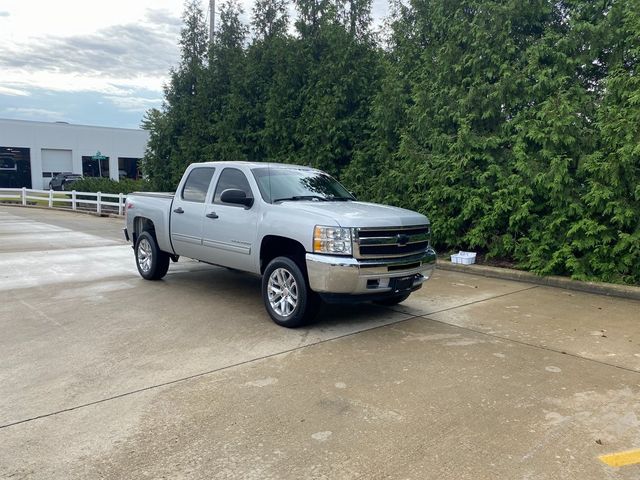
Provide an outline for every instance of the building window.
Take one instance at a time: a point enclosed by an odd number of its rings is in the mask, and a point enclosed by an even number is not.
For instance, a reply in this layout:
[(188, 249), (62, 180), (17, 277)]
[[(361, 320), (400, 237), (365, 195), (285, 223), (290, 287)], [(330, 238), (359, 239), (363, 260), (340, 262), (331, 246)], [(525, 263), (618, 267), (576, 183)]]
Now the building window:
[(0, 157), (0, 170), (7, 171), (17, 171), (17, 163), (15, 159), (11, 158), (4, 158)]
[(23, 187), (32, 188), (31, 173), (30, 150), (29, 148), (8, 147), (0, 146), (0, 187), (7, 188), (21, 188)]
[(82, 161), (83, 177), (100, 177), (109, 178), (109, 157), (99, 161), (92, 159), (92, 156), (82, 156)]
[(118, 162), (119, 178), (124, 178), (137, 179), (141, 177), (139, 167), (139, 163), (140, 159), (131, 157), (119, 157)]

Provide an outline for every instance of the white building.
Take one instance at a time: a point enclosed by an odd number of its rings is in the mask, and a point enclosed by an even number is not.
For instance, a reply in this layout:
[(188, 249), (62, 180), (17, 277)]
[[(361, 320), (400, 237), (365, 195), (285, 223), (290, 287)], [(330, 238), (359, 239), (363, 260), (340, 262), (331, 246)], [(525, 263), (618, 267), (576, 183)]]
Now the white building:
[[(144, 153), (148, 139), (148, 132), (142, 130), (79, 125), (57, 122), (52, 123), (4, 119), (0, 119), (0, 187), (9, 188), (27, 187), (37, 189), (48, 188), (52, 176), (63, 171), (81, 174), (85, 176), (102, 176), (117, 180), (122, 177), (137, 178), (139, 174), (138, 164)], [(99, 154), (107, 158), (99, 161), (94, 158)]]

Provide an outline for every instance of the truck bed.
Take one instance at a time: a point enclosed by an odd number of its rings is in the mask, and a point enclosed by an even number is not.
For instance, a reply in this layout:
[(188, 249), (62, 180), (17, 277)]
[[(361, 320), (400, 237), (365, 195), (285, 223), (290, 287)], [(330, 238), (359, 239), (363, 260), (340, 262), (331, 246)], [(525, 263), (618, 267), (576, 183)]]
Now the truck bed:
[(138, 217), (145, 219), (152, 222), (154, 227), (157, 241), (160, 249), (168, 253), (174, 253), (170, 238), (169, 228), (170, 224), (171, 207), (174, 199), (174, 193), (165, 192), (135, 192), (127, 195), (127, 226), (135, 241), (135, 222)]
[(159, 198), (166, 198), (173, 199), (175, 195), (174, 193), (168, 192), (133, 192), (129, 195), (141, 196)]

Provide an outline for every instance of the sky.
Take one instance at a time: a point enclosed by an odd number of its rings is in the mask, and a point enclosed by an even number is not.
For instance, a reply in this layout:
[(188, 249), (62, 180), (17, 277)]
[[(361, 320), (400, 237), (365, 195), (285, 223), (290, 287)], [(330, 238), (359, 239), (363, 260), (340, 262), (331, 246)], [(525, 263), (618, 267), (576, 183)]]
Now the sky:
[[(169, 69), (177, 64), (179, 57), (178, 40), (182, 23), (183, 0), (82, 0), (0, 0), (0, 118), (45, 121), (64, 121), (72, 123), (129, 128), (139, 128), (144, 114), (149, 108), (162, 106), (162, 85), (167, 82)], [(388, 0), (373, 0), (373, 16), (378, 22), (386, 13)], [(251, 12), (252, 0), (242, 0), (245, 12)], [(209, 1), (203, 1), (203, 8)]]

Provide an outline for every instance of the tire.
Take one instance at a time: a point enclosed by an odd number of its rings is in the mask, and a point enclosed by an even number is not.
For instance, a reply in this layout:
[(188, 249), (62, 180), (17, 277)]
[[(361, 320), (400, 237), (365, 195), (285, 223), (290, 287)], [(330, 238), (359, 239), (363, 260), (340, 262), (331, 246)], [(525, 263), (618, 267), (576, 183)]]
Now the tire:
[(374, 302), (375, 304), (383, 306), (394, 306), (404, 301), (410, 296), (411, 292), (407, 293), (405, 293), (387, 298), (382, 300), (378, 300)]
[[(262, 280), (262, 295), (266, 310), (274, 322), (282, 327), (293, 328), (304, 325), (312, 321), (317, 314), (321, 303), (319, 295), (310, 289), (303, 271), (295, 261), (287, 257), (275, 257), (266, 268)], [(280, 293), (284, 291), (284, 296)]]
[(158, 280), (164, 277), (168, 271), (170, 260), (169, 254), (160, 250), (154, 237), (149, 231), (144, 231), (137, 239), (134, 251), (135, 252), (136, 264), (139, 273), (145, 280)]

